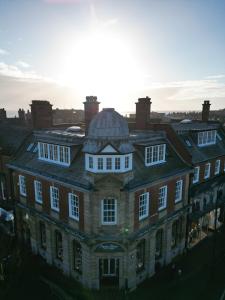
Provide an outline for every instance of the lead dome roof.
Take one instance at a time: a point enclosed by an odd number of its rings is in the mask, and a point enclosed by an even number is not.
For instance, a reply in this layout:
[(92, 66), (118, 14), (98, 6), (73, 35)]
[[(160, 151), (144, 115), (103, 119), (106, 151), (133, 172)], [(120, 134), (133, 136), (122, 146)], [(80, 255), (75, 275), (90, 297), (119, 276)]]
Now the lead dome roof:
[(88, 133), (88, 138), (97, 139), (127, 139), (129, 136), (129, 131), (127, 122), (124, 118), (123, 116), (122, 116), (112, 108), (105, 108), (94, 117), (89, 126)]

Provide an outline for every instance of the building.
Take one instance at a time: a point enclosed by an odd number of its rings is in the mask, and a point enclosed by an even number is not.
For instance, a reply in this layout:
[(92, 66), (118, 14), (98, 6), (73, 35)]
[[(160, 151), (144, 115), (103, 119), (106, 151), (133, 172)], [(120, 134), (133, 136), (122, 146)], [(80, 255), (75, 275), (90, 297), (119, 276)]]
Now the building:
[[(97, 97), (89, 96), (85, 103), (85, 116), (90, 124), (85, 133), (69, 128), (65, 130), (36, 128), (17, 153), (16, 157), (8, 164), (13, 173), (15, 186), (16, 210), (18, 235), (34, 252), (40, 255), (50, 264), (62, 269), (64, 273), (78, 280), (85, 286), (98, 289), (106, 285), (132, 289), (146, 278), (151, 276), (184, 250), (185, 246), (187, 216), (188, 212), (188, 190), (191, 167), (182, 157), (168, 138), (168, 134), (164, 129), (154, 130), (147, 128), (148, 116), (144, 122), (139, 115), (136, 125), (131, 123), (130, 130), (126, 120), (112, 108), (104, 109), (99, 113)], [(150, 110), (149, 97), (144, 101), (139, 99), (140, 105), (146, 104)], [(40, 119), (36, 124), (43, 124)]]

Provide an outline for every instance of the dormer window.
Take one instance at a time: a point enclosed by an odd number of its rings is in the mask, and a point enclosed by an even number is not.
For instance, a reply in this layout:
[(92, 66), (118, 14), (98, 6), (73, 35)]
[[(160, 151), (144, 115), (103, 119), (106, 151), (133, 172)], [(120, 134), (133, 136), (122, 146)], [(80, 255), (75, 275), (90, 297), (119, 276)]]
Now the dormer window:
[(45, 161), (52, 162), (62, 165), (67, 166), (71, 165), (70, 164), (70, 148), (66, 146), (50, 144), (41, 142), (39, 142), (38, 145), (38, 158)]
[(149, 166), (165, 162), (165, 156), (166, 148), (166, 144), (159, 144), (161, 145), (157, 145), (146, 147), (145, 150), (145, 165), (148, 166)]
[(216, 143), (216, 132), (217, 134), (216, 130), (209, 130), (211, 131), (207, 131), (199, 132), (198, 135), (198, 146), (203, 146), (212, 145)]

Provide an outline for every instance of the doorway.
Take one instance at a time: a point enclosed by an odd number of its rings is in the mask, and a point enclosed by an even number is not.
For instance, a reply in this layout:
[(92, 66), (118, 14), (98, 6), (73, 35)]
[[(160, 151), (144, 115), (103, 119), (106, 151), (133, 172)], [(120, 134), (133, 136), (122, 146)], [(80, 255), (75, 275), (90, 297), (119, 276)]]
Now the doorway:
[(108, 286), (114, 287), (118, 287), (119, 285), (119, 259), (117, 258), (103, 258), (99, 259), (99, 269), (100, 283), (100, 287), (106, 287), (104, 286), (110, 287)]

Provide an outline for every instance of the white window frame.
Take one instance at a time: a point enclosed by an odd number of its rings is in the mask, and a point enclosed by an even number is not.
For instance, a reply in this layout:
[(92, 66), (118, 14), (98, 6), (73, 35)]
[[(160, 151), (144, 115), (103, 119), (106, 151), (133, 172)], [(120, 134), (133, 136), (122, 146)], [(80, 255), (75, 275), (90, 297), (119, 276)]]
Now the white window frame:
[[(131, 153), (124, 155), (118, 155), (110, 154), (112, 155), (107, 154), (99, 155), (87, 154), (86, 152), (85, 157), (85, 169), (88, 171), (95, 173), (120, 173), (127, 172), (132, 170), (132, 160), (133, 154)], [(103, 164), (103, 165), (102, 169), (99, 169), (99, 165), (98, 160), (102, 158)], [(89, 161), (92, 157), (93, 161), (93, 168), (90, 167)], [(117, 169), (116, 166), (116, 159), (120, 160), (120, 164), (117, 164)], [(111, 160), (111, 166), (110, 163), (107, 163), (107, 160)], [(128, 160), (128, 165), (126, 164), (126, 160)]]
[(207, 163), (205, 164), (204, 175), (204, 179), (208, 179), (210, 176), (211, 167), (211, 163)]
[[(59, 189), (57, 187), (51, 186), (50, 187), (50, 192), (51, 208), (53, 210), (59, 212)], [(57, 204), (57, 206), (54, 205), (54, 202), (58, 203)], [(57, 195), (58, 195), (58, 197), (54, 197)]]
[(214, 175), (218, 175), (220, 172), (220, 167), (221, 161), (219, 158), (217, 161), (216, 159), (215, 166)]
[(70, 147), (62, 145), (48, 144), (49, 143), (38, 142), (38, 158), (41, 160), (53, 163), (57, 163), (57, 164), (65, 166), (69, 166), (71, 161)]
[(216, 144), (216, 139), (217, 131), (215, 130), (210, 130), (208, 131), (202, 131), (198, 133), (198, 146), (200, 147)]
[[(193, 184), (194, 184), (200, 181), (199, 180), (200, 167), (198, 166), (194, 168), (194, 172), (193, 181), (192, 180)], [(196, 175), (197, 174), (195, 179), (195, 172), (196, 171), (197, 171)]]
[(148, 192), (141, 194), (139, 197), (139, 220), (142, 220), (148, 217), (149, 213), (149, 192)]
[(178, 180), (176, 181), (175, 190), (175, 203), (176, 203), (182, 200), (183, 192), (183, 180), (181, 179), (182, 180)]
[(5, 189), (5, 183), (6, 185), (5, 181), (1, 180), (1, 195), (3, 200), (6, 200)]
[[(109, 197), (111, 198), (106, 198), (102, 200), (101, 201), (101, 221), (102, 225), (116, 225), (117, 223), (117, 200), (113, 198)], [(105, 210), (110, 212), (113, 211), (114, 211), (115, 219), (114, 221), (110, 221), (108, 222), (104, 221), (104, 211), (105, 213), (104, 206), (104, 201), (107, 200), (114, 200), (114, 210), (111, 209)]]
[(26, 183), (26, 181), (25, 176), (21, 175), (19, 175), (19, 187), (20, 195), (25, 196), (27, 196)]
[[(165, 209), (167, 206), (167, 193), (168, 187), (166, 186), (161, 186), (163, 187), (159, 188), (158, 206), (158, 209), (159, 211)], [(160, 202), (164, 203), (163, 204), (162, 206), (162, 203), (160, 207)], [(161, 192), (162, 191), (164, 192)]]
[(69, 214), (70, 218), (75, 219), (73, 220), (79, 221), (79, 198), (76, 194), (72, 193), (68, 193), (69, 210)]
[(42, 187), (42, 183), (39, 181), (38, 180), (34, 180), (34, 185), (35, 197), (35, 201), (38, 203), (42, 204), (43, 202)]
[[(163, 163), (165, 162), (166, 146), (166, 144), (158, 144), (160, 145), (156, 145), (145, 147), (145, 166), (150, 166), (158, 164)], [(160, 157), (161, 155), (162, 157), (162, 158)], [(156, 159), (155, 157), (156, 155)]]

